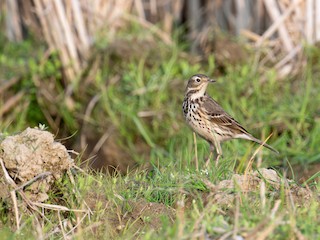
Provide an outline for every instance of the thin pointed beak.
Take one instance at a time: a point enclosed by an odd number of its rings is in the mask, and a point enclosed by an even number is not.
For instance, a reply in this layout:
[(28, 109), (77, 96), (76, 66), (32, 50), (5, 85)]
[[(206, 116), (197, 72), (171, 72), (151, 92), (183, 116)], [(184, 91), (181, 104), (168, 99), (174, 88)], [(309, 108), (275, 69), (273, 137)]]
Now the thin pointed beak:
[(217, 81), (214, 79), (211, 79), (207, 80), (211, 83), (213, 83)]

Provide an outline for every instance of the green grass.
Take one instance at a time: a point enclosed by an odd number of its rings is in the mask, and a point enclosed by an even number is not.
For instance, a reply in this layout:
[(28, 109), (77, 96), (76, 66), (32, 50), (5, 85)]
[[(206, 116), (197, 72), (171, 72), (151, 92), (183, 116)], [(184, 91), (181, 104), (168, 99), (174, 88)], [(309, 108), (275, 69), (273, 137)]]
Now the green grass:
[[(224, 75), (217, 74), (214, 55), (200, 62), (182, 52), (186, 49), (179, 44), (168, 47), (159, 41), (134, 57), (110, 54), (108, 40), (97, 46), (99, 68), (86, 84), (77, 84), (72, 99), (75, 104), (74, 109), (69, 109), (64, 99), (65, 84), (55, 55), (40, 65), (41, 56), (29, 56), (32, 41), (17, 45), (1, 40), (8, 49), (0, 54), (0, 61), (6, 73), (3, 78), (14, 77), (14, 59), (19, 59), (18, 72), (23, 78), (22, 84), (11, 90), (13, 94), (27, 86), (26, 98), (30, 104), (25, 108), (10, 112), (0, 123), (1, 132), (13, 133), (40, 122), (48, 124), (50, 130), (54, 129), (44, 114), (53, 113), (61, 134), (70, 135), (79, 131), (88, 102), (95, 96), (100, 97), (89, 118), (89, 123), (98, 134), (113, 126), (119, 135), (118, 144), (131, 154), (131, 158), (143, 165), (146, 160), (153, 166), (147, 170), (128, 170), (128, 174), (111, 176), (102, 173), (76, 174), (76, 187), (66, 179), (57, 185), (58, 191), (50, 195), (50, 203), (64, 205), (74, 209), (84, 208), (83, 201), (87, 202), (94, 213), (80, 221), (83, 215), (75, 213), (60, 213), (60, 217), (67, 220), (70, 227), (79, 224), (75, 235), (77, 239), (111, 239), (188, 239), (206, 236), (216, 238), (229, 234), (253, 236), (258, 233), (265, 234), (271, 239), (297, 238), (300, 233), (308, 239), (317, 239), (320, 235), (319, 203), (315, 198), (305, 205), (291, 204), (289, 198), (285, 196), (286, 186), (275, 196), (273, 189), (267, 187), (266, 201), (263, 205), (259, 190), (248, 195), (234, 188), (234, 193), (239, 198), (230, 206), (222, 206), (205, 198), (214, 192), (205, 183), (217, 184), (223, 180), (230, 179), (235, 173), (243, 174), (254, 151), (258, 146), (246, 141), (236, 140), (223, 143), (223, 156), (217, 169), (213, 162), (209, 169), (204, 170), (204, 162), (208, 154), (208, 144), (198, 137), (195, 143), (191, 130), (184, 123), (181, 107), (186, 80), (195, 73), (203, 73), (217, 78), (217, 82), (209, 87), (208, 92), (215, 99), (250, 132), (258, 138), (265, 139), (269, 134), (274, 133), (268, 143), (280, 151), (280, 156), (263, 149), (262, 167), (275, 167), (282, 175), (284, 169), (290, 170), (289, 164), (295, 166), (319, 163), (320, 128), (319, 113), (320, 94), (319, 70), (320, 54), (318, 49), (306, 48), (309, 60), (305, 69), (297, 76), (279, 80), (274, 69), (265, 69), (267, 80), (262, 82), (257, 70), (253, 68), (253, 56), (244, 63), (234, 66), (227, 66)], [(49, 239), (62, 238), (61, 230), (51, 236), (53, 229), (60, 228), (57, 211), (47, 211), (47, 218), (39, 228), (34, 217), (25, 216), (21, 231), (11, 231), (12, 224), (4, 216), (5, 207), (0, 208), (2, 224), (0, 234), (8, 239), (29, 239), (38, 238), (40, 233), (50, 235)], [(40, 78), (43, 87), (52, 83), (58, 99), (51, 103), (37, 94), (40, 89), (34, 81)], [(151, 213), (146, 216), (135, 204), (143, 202), (147, 207), (149, 203), (158, 203), (170, 212)], [(143, 142), (149, 149), (147, 159), (138, 154), (136, 147), (137, 142)], [(315, 195), (319, 193), (319, 176), (308, 181)], [(132, 40), (135, 33), (128, 33), (127, 38)], [(195, 165), (195, 158), (199, 160), (199, 172)], [(75, 187), (79, 192), (81, 197), (73, 194)], [(281, 200), (279, 207), (275, 209), (277, 198)]]
[[(320, 233), (318, 209), (320, 204), (314, 200), (306, 201), (299, 205), (295, 201), (292, 206), (289, 198), (285, 197), (285, 186), (277, 196), (272, 188), (267, 186), (266, 191), (267, 195), (264, 207), (259, 192), (243, 193), (236, 189), (231, 192), (239, 198), (230, 206), (215, 204), (209, 194), (214, 192), (206, 187), (203, 181), (217, 182), (220, 176), (227, 174), (223, 179), (229, 179), (231, 174), (223, 173), (223, 168), (214, 171), (210, 170), (208, 175), (192, 170), (192, 166), (187, 166), (188, 170), (179, 167), (175, 163), (170, 166), (171, 171), (166, 167), (156, 168), (151, 175), (144, 172), (132, 172), (124, 176), (107, 176), (99, 174), (93, 174), (87, 175), (77, 174), (76, 180), (80, 194), (90, 207), (93, 212), (91, 216), (83, 219), (80, 223), (81, 235), (76, 234), (77, 238), (128, 239), (136, 238), (143, 239), (189, 239), (196, 236), (200, 237), (209, 236), (213, 238), (220, 237), (225, 234), (247, 235), (260, 236), (259, 234), (266, 233), (270, 238), (283, 239), (289, 236), (297, 238), (297, 234), (301, 234), (310, 239), (317, 239)], [(35, 223), (32, 216), (22, 226), (21, 231), (11, 234), (7, 227), (0, 229), (1, 234), (8, 234), (17, 239), (24, 238), (30, 239), (39, 237), (35, 231)], [(50, 234), (53, 228), (58, 227), (57, 211), (48, 211), (47, 215), (52, 223), (46, 222), (41, 230), (43, 234)], [(70, 208), (85, 207), (79, 203), (73, 202), (72, 191), (76, 187), (70, 185), (70, 189), (64, 189), (65, 194), (61, 201)], [(60, 215), (68, 220), (73, 225), (77, 224), (76, 215), (81, 218), (84, 214), (64, 214), (61, 211)], [(161, 211), (145, 210), (150, 203), (160, 203), (163, 207)], [(144, 205), (138, 211), (135, 204), (140, 202), (143, 200)], [(145, 211), (152, 212), (147, 216), (143, 215)], [(281, 200), (280, 204), (277, 209), (277, 199)], [(152, 225), (155, 221), (159, 221), (158, 225)], [(51, 237), (61, 236), (61, 232)], [(169, 215), (163, 209), (171, 211)], [(66, 233), (69, 227), (65, 229)]]

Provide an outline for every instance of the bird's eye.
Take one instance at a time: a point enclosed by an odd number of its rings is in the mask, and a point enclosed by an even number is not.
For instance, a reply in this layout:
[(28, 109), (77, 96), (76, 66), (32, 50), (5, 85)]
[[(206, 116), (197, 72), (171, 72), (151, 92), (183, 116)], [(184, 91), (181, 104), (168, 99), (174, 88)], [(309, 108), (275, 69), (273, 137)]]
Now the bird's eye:
[(199, 83), (201, 80), (198, 76), (195, 80), (197, 80), (195, 81)]

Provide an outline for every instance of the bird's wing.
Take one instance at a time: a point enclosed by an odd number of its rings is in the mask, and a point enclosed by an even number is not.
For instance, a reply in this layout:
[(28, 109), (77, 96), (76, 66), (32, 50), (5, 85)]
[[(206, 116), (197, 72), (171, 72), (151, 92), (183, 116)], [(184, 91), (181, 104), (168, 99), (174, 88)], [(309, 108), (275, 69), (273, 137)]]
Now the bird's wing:
[(235, 131), (235, 133), (240, 134), (242, 133), (250, 135), (247, 131), (247, 130), (242, 127), (238, 122), (222, 109), (222, 107), (214, 100), (209, 96), (205, 95), (203, 100), (202, 105), (204, 112), (208, 117), (211, 122), (217, 124), (217, 125), (226, 127), (231, 129)]
[(210, 97), (206, 95), (205, 95), (201, 106), (204, 112), (210, 121), (215, 124), (222, 127), (228, 128), (232, 131), (237, 135), (238, 133), (238, 138), (241, 138), (255, 142), (275, 152), (275, 153), (279, 153), (278, 151), (269, 145), (254, 137), (249, 133), (234, 119), (227, 113), (226, 113), (218, 103)]

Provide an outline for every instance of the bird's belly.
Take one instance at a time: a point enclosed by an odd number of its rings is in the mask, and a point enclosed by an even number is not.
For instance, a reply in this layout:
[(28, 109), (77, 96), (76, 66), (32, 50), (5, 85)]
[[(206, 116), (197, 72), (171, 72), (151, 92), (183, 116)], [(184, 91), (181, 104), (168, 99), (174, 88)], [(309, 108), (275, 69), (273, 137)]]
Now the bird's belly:
[(211, 123), (206, 119), (203, 117), (201, 118), (195, 114), (191, 113), (193, 112), (188, 112), (188, 114), (186, 114), (186, 120), (189, 125), (194, 131), (195, 132), (209, 142), (222, 141), (224, 140), (215, 130)]

